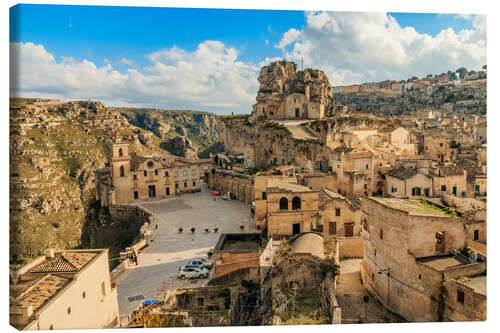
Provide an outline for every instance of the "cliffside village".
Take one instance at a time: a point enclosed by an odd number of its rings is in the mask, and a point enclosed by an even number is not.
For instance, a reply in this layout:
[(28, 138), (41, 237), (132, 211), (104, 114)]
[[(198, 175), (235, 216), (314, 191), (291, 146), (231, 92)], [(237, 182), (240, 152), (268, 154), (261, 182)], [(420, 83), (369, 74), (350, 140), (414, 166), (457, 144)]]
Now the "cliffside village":
[[(393, 117), (350, 111), (348, 106), (334, 103), (335, 91), (322, 71), (310, 69), (300, 70), (294, 62), (278, 61), (262, 68), (258, 79), (260, 87), (251, 115), (218, 117), (217, 127), (224, 152), (212, 154), (210, 159), (189, 159), (171, 156), (142, 156), (129, 152), (129, 145), (119, 138), (110, 146), (109, 166), (96, 171), (96, 197), (102, 207), (121, 207), (185, 196), (201, 191), (203, 182), (207, 184), (215, 200), (230, 199), (247, 203), (253, 229), (236, 233), (221, 233), (210, 257), (213, 264), (207, 285), (165, 290), (160, 299), (150, 304), (144, 303), (127, 318), (127, 327), (146, 327), (144, 316), (162, 317), (164, 326), (263, 325), (379, 322), (486, 321), (486, 116), (478, 113), (462, 113), (456, 103), (439, 109), (417, 109), (409, 115)], [(49, 251), (46, 255), (23, 267), (10, 279), (16, 281), (11, 298), (11, 323), (24, 329), (81, 328), (119, 326), (116, 284), (109, 269), (106, 250)], [(348, 273), (342, 269), (342, 261), (355, 258), (355, 279), (361, 279), (360, 300), (375, 303), (386, 312), (350, 316), (351, 312), (366, 305), (349, 303), (349, 285), (345, 283)], [(88, 318), (73, 314), (81, 307), (92, 310)], [(130, 264), (129, 248), (121, 259), (125, 266)], [(403, 91), (392, 84), (389, 91)]]

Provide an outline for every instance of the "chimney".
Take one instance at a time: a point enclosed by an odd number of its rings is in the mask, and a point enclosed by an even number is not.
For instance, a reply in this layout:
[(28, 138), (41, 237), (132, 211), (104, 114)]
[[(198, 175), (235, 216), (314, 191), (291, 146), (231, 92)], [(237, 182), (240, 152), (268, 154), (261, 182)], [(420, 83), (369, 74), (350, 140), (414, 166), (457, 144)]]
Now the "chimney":
[(49, 248), (51, 249), (47, 249), (45, 252), (45, 256), (48, 258), (54, 258), (55, 256), (55, 249), (53, 248)]

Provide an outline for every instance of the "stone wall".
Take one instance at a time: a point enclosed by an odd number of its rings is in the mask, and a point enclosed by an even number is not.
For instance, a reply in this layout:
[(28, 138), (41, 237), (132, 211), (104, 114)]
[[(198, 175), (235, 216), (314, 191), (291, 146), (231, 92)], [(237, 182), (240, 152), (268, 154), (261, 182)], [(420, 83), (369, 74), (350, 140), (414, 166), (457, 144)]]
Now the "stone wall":
[(339, 244), (339, 258), (354, 257), (364, 257), (364, 242), (362, 237), (337, 237), (337, 241)]

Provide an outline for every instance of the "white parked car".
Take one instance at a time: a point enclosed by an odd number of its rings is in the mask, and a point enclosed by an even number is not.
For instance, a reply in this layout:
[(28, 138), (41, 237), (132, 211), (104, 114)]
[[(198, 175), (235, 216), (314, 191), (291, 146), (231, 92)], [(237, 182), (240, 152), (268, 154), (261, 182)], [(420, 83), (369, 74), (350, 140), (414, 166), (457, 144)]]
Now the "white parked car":
[(180, 279), (184, 279), (189, 278), (189, 279), (204, 278), (208, 278), (209, 274), (208, 270), (204, 268), (199, 268), (195, 266), (181, 266), (178, 271), (176, 276)]

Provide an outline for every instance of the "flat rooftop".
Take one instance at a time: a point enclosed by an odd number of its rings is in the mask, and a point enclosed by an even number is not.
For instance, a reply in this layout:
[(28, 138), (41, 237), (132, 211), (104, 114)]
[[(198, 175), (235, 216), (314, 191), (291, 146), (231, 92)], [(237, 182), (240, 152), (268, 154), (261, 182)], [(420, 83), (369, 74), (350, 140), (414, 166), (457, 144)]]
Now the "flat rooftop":
[(421, 200), (415, 200), (396, 198), (375, 197), (371, 197), (370, 199), (378, 202), (390, 208), (402, 210), (407, 212), (411, 215), (433, 216), (444, 217), (450, 217), (454, 216), (448, 211), (444, 209)]
[(294, 184), (293, 180), (287, 180), (273, 177), (269, 177), (267, 181), (267, 189), (276, 188), (283, 191), (300, 192), (309, 192), (312, 190), (309, 187), (297, 184), (296, 181)]
[(476, 293), (481, 294), (486, 296), (487, 294), (487, 288), (486, 275), (478, 275), (480, 276), (468, 277), (466, 282), (460, 282), (460, 283), (469, 287), (473, 289)]
[(261, 233), (234, 233), (230, 234), (221, 234), (221, 235), (214, 249), (214, 252), (222, 252), (220, 251), (238, 253), (259, 252), (261, 241)]
[(441, 256), (422, 258), (417, 259), (417, 263), (418, 262), (425, 265), (438, 271), (444, 271), (450, 268), (461, 266), (469, 263), (467, 259), (452, 255), (444, 255), (446, 256)]

